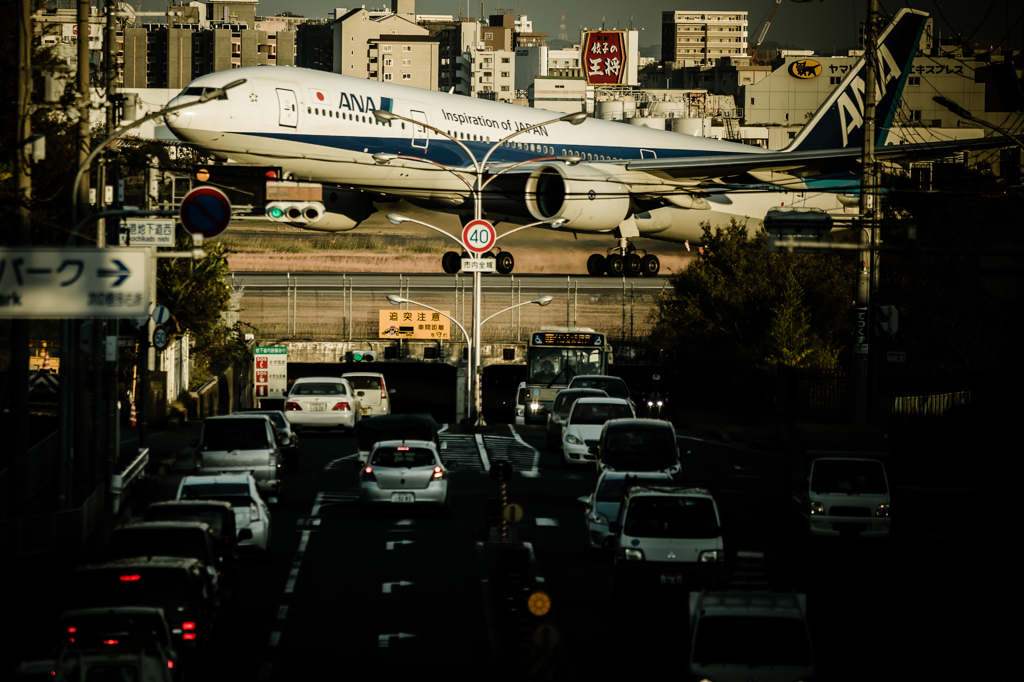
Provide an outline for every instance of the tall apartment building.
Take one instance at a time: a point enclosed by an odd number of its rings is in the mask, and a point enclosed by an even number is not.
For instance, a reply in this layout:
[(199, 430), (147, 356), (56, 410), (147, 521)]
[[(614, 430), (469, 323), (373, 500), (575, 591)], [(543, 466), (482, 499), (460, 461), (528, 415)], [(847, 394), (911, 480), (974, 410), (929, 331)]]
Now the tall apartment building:
[(380, 71), (370, 60), (370, 42), (389, 36), (429, 36), (429, 31), (410, 20), (407, 15), (399, 15), (388, 12), (382, 16), (374, 16), (364, 8), (350, 10), (333, 23), (333, 69), (334, 73), (368, 79), (371, 71)]
[(747, 51), (748, 27), (746, 11), (683, 10), (685, 11), (663, 11), (662, 32), (662, 62), (674, 62), (678, 66), (713, 65), (718, 58), (728, 57), (737, 65), (750, 63)]
[(463, 57), (468, 56), (471, 70), (471, 81), (470, 96), (506, 102), (510, 102), (516, 98), (515, 75), (515, 52), (511, 50), (472, 49)]

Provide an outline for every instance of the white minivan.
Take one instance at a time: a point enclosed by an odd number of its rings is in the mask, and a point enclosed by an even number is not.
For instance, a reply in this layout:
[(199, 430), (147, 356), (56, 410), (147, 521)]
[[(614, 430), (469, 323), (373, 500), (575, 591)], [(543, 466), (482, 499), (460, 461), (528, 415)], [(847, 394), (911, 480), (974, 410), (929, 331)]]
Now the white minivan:
[(812, 536), (831, 536), (888, 537), (890, 530), (890, 488), (885, 467), (882, 461), (875, 458), (851, 456), (821, 456), (812, 461), (807, 474), (798, 474), (793, 498), (802, 529)]
[(388, 390), (383, 374), (371, 372), (351, 372), (343, 374), (341, 378), (348, 380), (357, 397), (361, 400), (361, 416), (375, 416), (391, 414), (391, 405), (390, 396), (396, 393), (394, 389)]

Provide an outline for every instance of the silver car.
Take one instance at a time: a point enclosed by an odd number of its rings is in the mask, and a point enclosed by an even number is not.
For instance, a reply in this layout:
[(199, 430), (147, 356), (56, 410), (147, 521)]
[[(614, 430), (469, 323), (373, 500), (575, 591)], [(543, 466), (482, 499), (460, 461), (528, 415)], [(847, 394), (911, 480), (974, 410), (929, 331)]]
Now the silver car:
[(368, 516), (374, 509), (389, 508), (398, 510), (415, 507), (429, 507), (446, 514), (450, 511), (448, 470), (442, 461), (434, 442), (411, 440), (392, 440), (378, 442), (371, 451), (367, 463), (360, 468), (360, 507), (363, 514)]
[(308, 377), (297, 379), (293, 384), (285, 401), (285, 415), (291, 424), (309, 428), (337, 428), (352, 429), (361, 416), (361, 402), (348, 380), (336, 377)]

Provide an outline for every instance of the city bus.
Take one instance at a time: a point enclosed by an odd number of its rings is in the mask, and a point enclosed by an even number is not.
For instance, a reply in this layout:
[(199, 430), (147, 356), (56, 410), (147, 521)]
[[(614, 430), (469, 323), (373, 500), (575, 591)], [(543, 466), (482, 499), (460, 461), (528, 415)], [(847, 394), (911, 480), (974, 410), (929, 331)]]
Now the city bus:
[(522, 414), (523, 422), (527, 424), (545, 423), (557, 392), (564, 388), (577, 375), (606, 375), (608, 367), (612, 362), (612, 348), (607, 344), (606, 335), (589, 328), (567, 327), (544, 327), (530, 333), (527, 351), (527, 381), (520, 385), (517, 397), (517, 415)]

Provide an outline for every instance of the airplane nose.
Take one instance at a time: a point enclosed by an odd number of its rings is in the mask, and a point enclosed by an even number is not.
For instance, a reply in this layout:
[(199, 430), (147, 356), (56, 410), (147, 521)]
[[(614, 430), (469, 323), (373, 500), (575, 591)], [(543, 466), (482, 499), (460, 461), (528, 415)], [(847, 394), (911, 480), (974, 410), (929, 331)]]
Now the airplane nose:
[[(191, 125), (193, 114), (190, 107), (181, 111), (175, 112), (165, 116), (165, 120), (169, 128), (173, 130), (178, 129), (186, 129)], [(170, 101), (167, 107), (172, 107), (185, 102), (184, 98), (178, 97)]]

